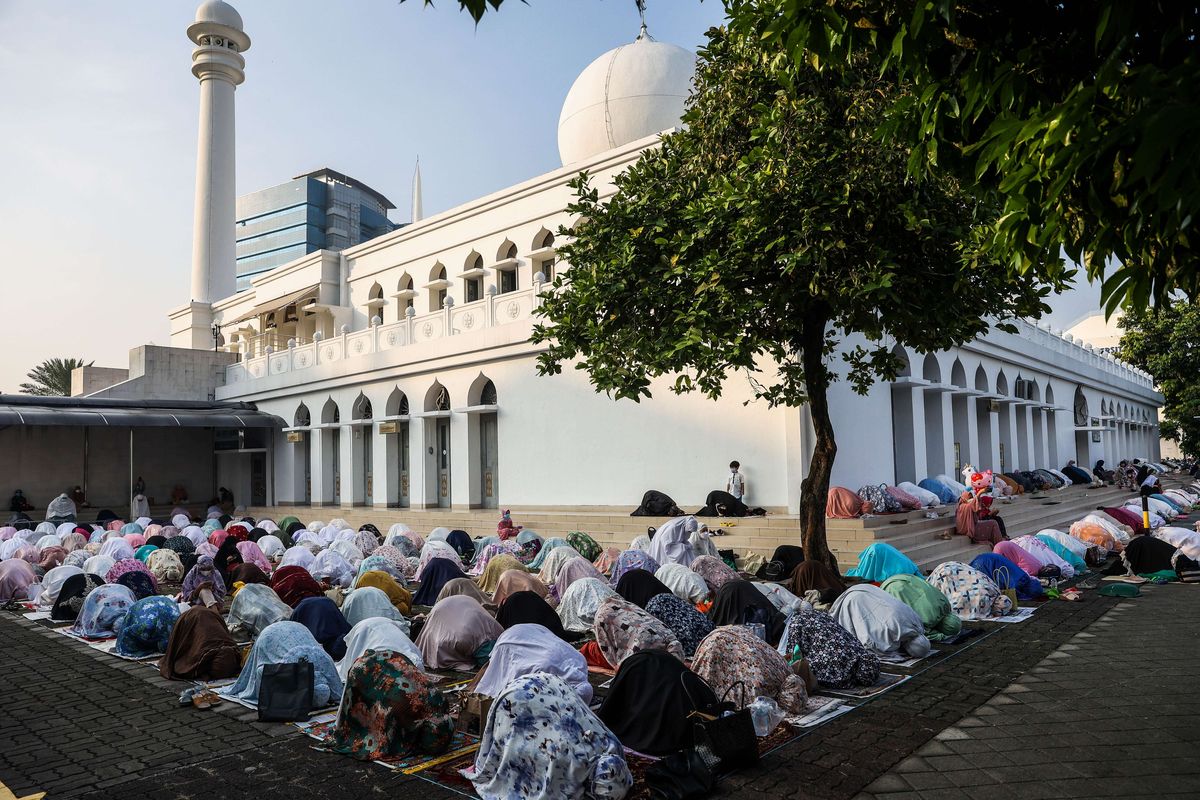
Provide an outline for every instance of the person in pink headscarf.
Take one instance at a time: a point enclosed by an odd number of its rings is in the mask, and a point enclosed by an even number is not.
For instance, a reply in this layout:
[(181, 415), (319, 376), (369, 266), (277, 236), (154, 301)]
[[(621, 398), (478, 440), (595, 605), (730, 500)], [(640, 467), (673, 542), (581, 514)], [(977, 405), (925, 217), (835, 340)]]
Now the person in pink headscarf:
[(976, 543), (994, 545), (1007, 539), (1002, 522), (992, 509), (993, 497), (989, 492), (992, 482), (992, 474), (990, 470), (983, 473), (973, 473), (970, 477), (970, 487), (960, 498), (956, 513), (956, 530), (958, 534), (966, 536)]
[(244, 563), (252, 563), (261, 569), (263, 573), (269, 576), (273, 568), (258, 544), (252, 541), (243, 541), (237, 543), (236, 547), (241, 556)]
[(856, 493), (842, 487), (831, 487), (828, 492), (826, 516), (830, 518), (843, 519), (855, 518), (862, 515), (862, 501)]
[(1015, 563), (1024, 571), (1030, 575), (1036, 577), (1043, 567), (1043, 563), (1028, 551), (1011, 541), (1003, 541), (994, 545), (993, 552)]

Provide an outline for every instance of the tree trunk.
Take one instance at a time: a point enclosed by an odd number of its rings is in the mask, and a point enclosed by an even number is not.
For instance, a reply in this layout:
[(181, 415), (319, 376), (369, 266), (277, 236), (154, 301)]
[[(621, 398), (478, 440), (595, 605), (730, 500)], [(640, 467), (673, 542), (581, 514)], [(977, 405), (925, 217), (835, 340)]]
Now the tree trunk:
[(829, 383), (824, 361), (824, 345), (827, 320), (821, 314), (819, 318), (811, 318), (806, 322), (803, 332), (801, 356), (811, 417), (815, 433), (813, 455), (801, 487), (800, 520), (805, 560), (822, 562), (837, 570), (837, 563), (827, 544), (825, 513), (831, 473), (837, 449), (833, 427), (830, 417), (827, 394)]

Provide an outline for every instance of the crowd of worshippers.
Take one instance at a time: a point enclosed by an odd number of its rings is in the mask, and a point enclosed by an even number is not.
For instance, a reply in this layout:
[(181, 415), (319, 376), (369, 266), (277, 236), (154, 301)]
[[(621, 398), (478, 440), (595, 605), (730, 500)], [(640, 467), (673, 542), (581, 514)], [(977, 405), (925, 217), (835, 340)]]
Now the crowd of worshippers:
[[(337, 706), (336, 720), (321, 747), (359, 759), (442, 754), (450, 748), (456, 725), (454, 705), (431, 670), (472, 673), (468, 692), (492, 699), (473, 766), (464, 773), (481, 797), (623, 797), (633, 783), (624, 750), (662, 757), (693, 745), (693, 715), (769, 698), (784, 715), (803, 716), (816, 691), (875, 685), (883, 663), (927, 656), (932, 643), (956, 638), (965, 620), (986, 620), (1011, 613), (1016, 602), (1055, 596), (1055, 581), (1101, 565), (1131, 580), (1199, 580), (1200, 534), (1166, 523), (1200, 503), (1200, 484), (1153, 497), (1152, 530), (1121, 508), (1098, 510), (1064, 531), (1050, 530), (1000, 543), (970, 563), (944, 562), (926, 577), (913, 561), (888, 543), (873, 543), (843, 577), (831, 564), (805, 560), (801, 547), (781, 545), (770, 558), (715, 549), (694, 516), (677, 517), (622, 549), (603, 546), (583, 531), (546, 539), (517, 525), (506, 511), (495, 534), (473, 539), (464, 531), (438, 528), (424, 536), (398, 522), (384, 534), (372, 525), (237, 518), (212, 510), (207, 520), (193, 520), (180, 508), (169, 518), (0, 527), (0, 601), (46, 612), (82, 640), (114, 639), (118, 656), (155, 657), (165, 679), (233, 682), (216, 691), (220, 698), (256, 705), (268, 665), (311, 664), (313, 708)], [(589, 671), (615, 675), (603, 698), (596, 697)]]

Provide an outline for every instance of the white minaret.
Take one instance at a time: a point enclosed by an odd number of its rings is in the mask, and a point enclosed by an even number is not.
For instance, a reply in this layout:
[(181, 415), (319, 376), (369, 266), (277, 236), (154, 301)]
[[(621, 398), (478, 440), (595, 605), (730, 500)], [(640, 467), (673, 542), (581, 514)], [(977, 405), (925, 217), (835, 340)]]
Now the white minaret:
[(242, 18), (234, 8), (222, 0), (206, 0), (197, 9), (195, 20), (187, 29), (188, 36), (196, 46), (192, 55), (192, 73), (200, 82), (200, 99), (191, 284), (192, 303), (208, 304), (234, 294), (236, 265), (235, 229), (236, 221), (235, 154), (235, 87), (243, 82), (245, 62), (241, 54), (250, 47), (250, 38), (244, 33)]
[(412, 186), (411, 213), (411, 222), (415, 223), (423, 220), (423, 209), (422, 186), (418, 156), (416, 163)]

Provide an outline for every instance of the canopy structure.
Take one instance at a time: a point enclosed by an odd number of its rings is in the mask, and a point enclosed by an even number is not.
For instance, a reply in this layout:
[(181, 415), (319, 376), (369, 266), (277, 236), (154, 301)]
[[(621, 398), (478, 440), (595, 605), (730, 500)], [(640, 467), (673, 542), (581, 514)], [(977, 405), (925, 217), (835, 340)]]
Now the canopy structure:
[(194, 428), (282, 428), (286, 423), (279, 417), (259, 411), (251, 403), (223, 403), (199, 401), (155, 400), (114, 400), (62, 397), (38, 397), (19, 395), (0, 395), (0, 426), (36, 426)]

